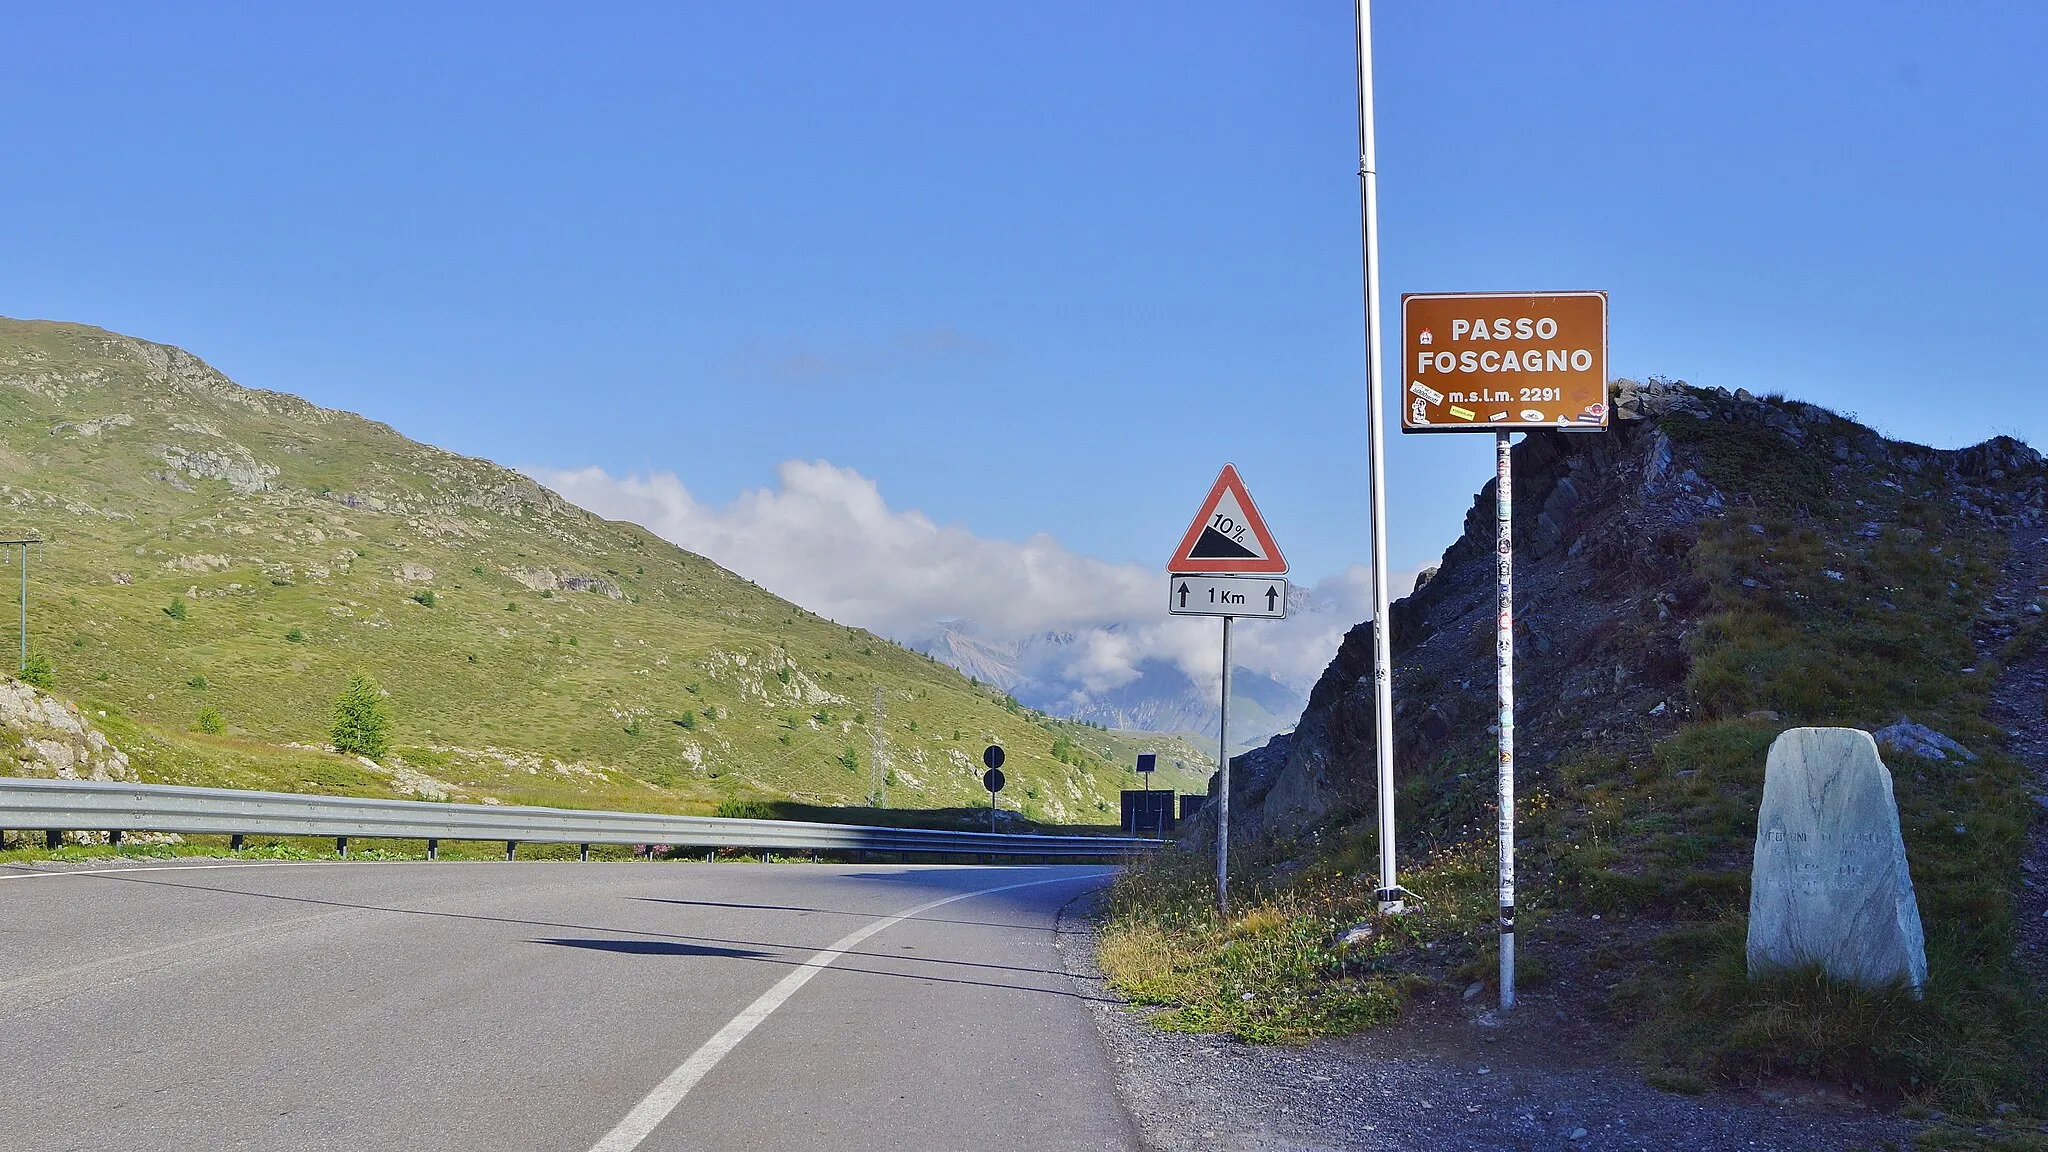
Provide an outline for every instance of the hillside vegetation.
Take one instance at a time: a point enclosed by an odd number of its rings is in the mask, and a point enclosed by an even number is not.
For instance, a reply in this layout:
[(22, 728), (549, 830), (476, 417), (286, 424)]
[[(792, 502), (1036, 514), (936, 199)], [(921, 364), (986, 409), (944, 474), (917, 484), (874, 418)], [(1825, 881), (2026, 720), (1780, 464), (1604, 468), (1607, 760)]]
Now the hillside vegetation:
[[(518, 472), (411, 441), (387, 426), (282, 394), (243, 388), (182, 350), (79, 325), (0, 319), (0, 492), (9, 530), (42, 537), (29, 562), (30, 647), (50, 664), (38, 674), (127, 752), (131, 775), (150, 781), (698, 812), (734, 798), (845, 805), (871, 796), (875, 728), (886, 750), (888, 805), (956, 808), (982, 803), (980, 751), (990, 741), (1008, 749), (1006, 806), (1048, 823), (1111, 823), (1141, 747), (1187, 765), (1159, 782), (1197, 789), (1209, 769), (1201, 752), (1167, 738), (1132, 736), (1047, 718), (894, 643), (813, 615), (634, 525), (594, 517)], [(354, 670), (369, 671), (389, 695), (392, 751), (378, 764), (328, 752), (333, 702)]]

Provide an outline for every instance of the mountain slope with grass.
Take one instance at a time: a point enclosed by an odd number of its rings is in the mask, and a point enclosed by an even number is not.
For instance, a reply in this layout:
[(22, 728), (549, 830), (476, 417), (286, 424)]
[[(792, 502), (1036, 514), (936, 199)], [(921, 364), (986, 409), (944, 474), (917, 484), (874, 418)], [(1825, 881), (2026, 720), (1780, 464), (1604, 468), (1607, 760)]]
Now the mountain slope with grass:
[[(1852, 420), (1804, 403), (1655, 381), (1616, 386), (1617, 426), (1605, 435), (1536, 433), (1515, 448), (1519, 946), (1526, 1009), (1603, 1035), (1658, 1083), (1689, 1090), (1807, 1077), (1884, 1104), (1980, 1117), (1987, 1131), (2026, 1130), (2048, 1112), (2048, 1029), (2040, 935), (2020, 932), (2016, 902), (2038, 917), (2043, 876), (2021, 869), (2031, 838), (2040, 861), (2048, 764), (2027, 758), (2048, 744), (2039, 688), (2048, 564), (2048, 467), (2033, 449), (2006, 437), (1951, 452), (1888, 440)], [(1114, 897), (1104, 964), (1135, 998), (1161, 1006), (1165, 1023), (1275, 1039), (1358, 1029), (1417, 1007), (1474, 1012), (1492, 998), (1495, 792), (1493, 490), (1487, 485), (1436, 573), (1392, 609), (1402, 878), (1427, 904), (1402, 920), (1377, 919), (1371, 629), (1354, 629), (1321, 681), (1296, 731), (1234, 761), (1233, 820), (1245, 906), (1228, 921), (1215, 917), (1199, 851), (1131, 876)], [(1838, 986), (1809, 973), (1750, 984), (1742, 960), (1750, 866), (1766, 749), (1791, 725), (1885, 728), (1907, 717), (1960, 743), (1966, 754), (1887, 744), (1933, 974), (1925, 998)], [(1479, 982), (1486, 996), (1443, 995)]]
[[(0, 319), (0, 497), (9, 530), (44, 539), (30, 554), (28, 610), (36, 680), (78, 704), (145, 780), (314, 791), (694, 811), (739, 798), (841, 806), (870, 796), (877, 726), (887, 762), (886, 803), (910, 808), (982, 804), (980, 749), (994, 741), (1008, 749), (1006, 806), (1051, 823), (1113, 823), (1135, 752), (1154, 748), (1187, 765), (1174, 784), (1197, 787), (1209, 764), (1179, 742), (1052, 720), (903, 647), (811, 614), (634, 525), (596, 518), (520, 473), (411, 441), (387, 426), (286, 395), (241, 387), (183, 350), (73, 324)], [(357, 669), (374, 676), (393, 716), (381, 764), (329, 751), (335, 699)]]

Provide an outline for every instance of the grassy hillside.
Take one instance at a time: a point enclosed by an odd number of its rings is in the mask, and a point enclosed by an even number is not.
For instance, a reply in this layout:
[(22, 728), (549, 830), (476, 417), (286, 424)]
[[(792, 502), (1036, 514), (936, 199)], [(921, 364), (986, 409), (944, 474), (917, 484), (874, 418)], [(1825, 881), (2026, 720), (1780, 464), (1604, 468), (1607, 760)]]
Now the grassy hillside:
[[(0, 319), (0, 528), (44, 538), (30, 559), (30, 647), (53, 661), (55, 691), (75, 699), (128, 751), (143, 780), (702, 811), (727, 798), (767, 798), (840, 805), (869, 795), (876, 724), (887, 752), (889, 804), (940, 807), (981, 802), (979, 750), (992, 740), (1007, 746), (1011, 805), (1052, 822), (1112, 822), (1139, 742), (1190, 764), (1176, 784), (1198, 790), (1208, 768), (1199, 752), (1165, 739), (1138, 740), (1036, 715), (919, 654), (809, 613), (633, 525), (599, 519), (516, 472), (410, 441), (385, 425), (280, 394), (242, 388), (184, 351), (77, 325)], [(381, 681), (395, 715), (394, 755), (378, 768), (323, 752), (334, 696), (357, 667)]]

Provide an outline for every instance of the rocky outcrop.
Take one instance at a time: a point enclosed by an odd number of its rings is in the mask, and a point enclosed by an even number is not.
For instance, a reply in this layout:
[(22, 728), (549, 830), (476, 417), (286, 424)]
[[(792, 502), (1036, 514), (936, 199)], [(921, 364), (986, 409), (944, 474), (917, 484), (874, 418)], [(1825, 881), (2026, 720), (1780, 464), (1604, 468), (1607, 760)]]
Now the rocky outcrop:
[(623, 591), (617, 582), (602, 576), (565, 572), (554, 569), (534, 568), (516, 568), (508, 571), (508, 575), (517, 582), (533, 591), (592, 592), (616, 601), (623, 598)]
[[(1688, 641), (1708, 610), (1706, 583), (1693, 572), (1690, 557), (1704, 525), (1769, 504), (1799, 514), (1808, 487), (1817, 506), (1853, 480), (1901, 488), (1901, 477), (1952, 502), (1953, 514), (1996, 529), (2048, 522), (2048, 469), (2034, 450), (2005, 436), (1958, 452), (1897, 443), (1818, 406), (1655, 379), (1617, 382), (1613, 396), (1616, 424), (1605, 434), (1535, 431), (1514, 448), (1517, 759), (1538, 775), (1573, 745), (1641, 748), (1700, 715), (1687, 693)], [(1494, 494), (1490, 480), (1468, 510), (1461, 536), (1413, 593), (1392, 605), (1396, 760), (1403, 779), (1423, 771), (1489, 765), (1497, 731), (1493, 650), (1497, 623)], [(1233, 760), (1233, 836), (1281, 841), (1375, 803), (1371, 623), (1353, 627), (1318, 683), (1294, 732)], [(1881, 527), (1874, 521), (1848, 531), (1875, 538)], [(1209, 826), (1197, 819), (1192, 835), (1209, 836)]]
[(13, 762), (7, 767), (11, 775), (68, 779), (135, 780), (127, 755), (90, 724), (74, 706), (19, 680), (0, 681), (0, 753)]
[(266, 490), (281, 472), (277, 467), (257, 460), (247, 449), (230, 443), (223, 449), (208, 449), (193, 450), (174, 445), (162, 447), (159, 451), (161, 458), (173, 468), (198, 479), (217, 479), (226, 481), (235, 492), (246, 495)]
[(60, 422), (51, 428), (50, 435), (56, 436), (68, 433), (75, 436), (92, 437), (109, 428), (125, 428), (134, 426), (135, 420), (132, 415), (125, 413), (118, 413), (112, 415), (75, 422)]

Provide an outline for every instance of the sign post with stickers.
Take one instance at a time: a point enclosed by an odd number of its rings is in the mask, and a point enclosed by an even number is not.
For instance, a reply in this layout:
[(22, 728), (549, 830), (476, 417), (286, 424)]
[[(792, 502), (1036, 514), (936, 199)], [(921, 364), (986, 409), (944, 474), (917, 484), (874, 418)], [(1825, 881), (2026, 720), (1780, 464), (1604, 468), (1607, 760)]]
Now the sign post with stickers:
[(1499, 748), (1498, 809), (1500, 1006), (1506, 1011), (1514, 1002), (1514, 758), (1511, 431), (1600, 432), (1609, 426), (1606, 293), (1584, 292), (1477, 294), (1412, 294), (1402, 297), (1402, 429), (1404, 433), (1491, 432), (1495, 436), (1498, 612), (1496, 642)]
[(1219, 912), (1227, 915), (1230, 775), (1228, 725), (1231, 674), (1230, 655), (1232, 620), (1239, 615), (1283, 619), (1286, 612), (1288, 566), (1232, 463), (1225, 465), (1169, 563), (1169, 613), (1222, 617), (1222, 669), (1219, 727), (1217, 822), (1217, 896)]

